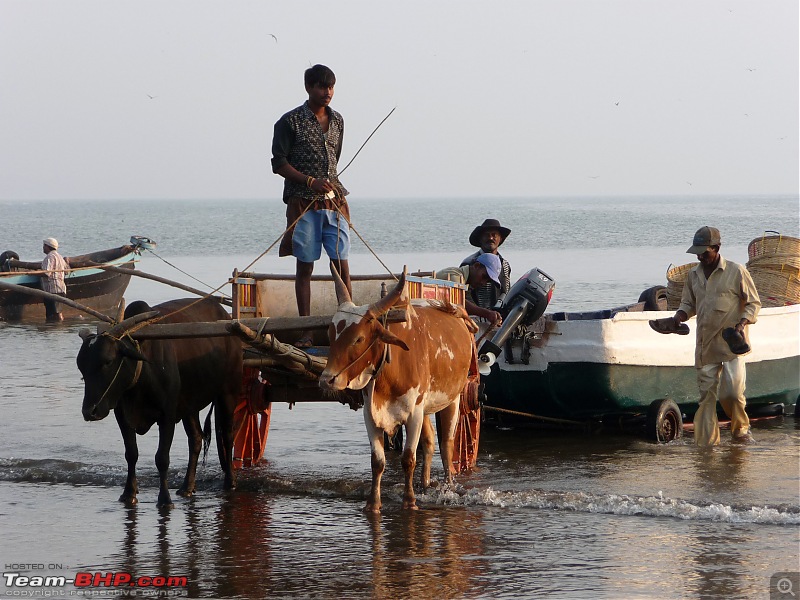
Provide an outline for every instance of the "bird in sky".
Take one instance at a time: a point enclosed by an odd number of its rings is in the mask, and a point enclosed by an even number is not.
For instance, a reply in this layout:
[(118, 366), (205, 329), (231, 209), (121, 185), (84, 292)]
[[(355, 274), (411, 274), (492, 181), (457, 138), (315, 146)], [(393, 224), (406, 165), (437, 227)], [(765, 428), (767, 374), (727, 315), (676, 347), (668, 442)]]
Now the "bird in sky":
[(278, 38), (273, 34), (271, 33), (267, 34), (272, 37), (276, 43), (278, 42)]
[(152, 100), (157, 98), (157, 96), (149, 95), (151, 94), (145, 94), (149, 97), (148, 98)]

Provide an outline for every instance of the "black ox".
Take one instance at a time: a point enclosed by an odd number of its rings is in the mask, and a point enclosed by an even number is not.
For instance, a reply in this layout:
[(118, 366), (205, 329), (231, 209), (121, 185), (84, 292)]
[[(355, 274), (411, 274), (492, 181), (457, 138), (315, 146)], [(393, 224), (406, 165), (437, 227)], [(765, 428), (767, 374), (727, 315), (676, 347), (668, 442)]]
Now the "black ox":
[(188, 438), (189, 461), (184, 481), (176, 493), (189, 497), (195, 490), (196, 467), (204, 439), (210, 441), (210, 411), (202, 432), (199, 411), (211, 403), (216, 413), (215, 421), (216, 439), (220, 460), (225, 476), (224, 489), (235, 488), (235, 476), (232, 468), (233, 416), (241, 385), (242, 353), (240, 340), (231, 337), (157, 340), (142, 341), (140, 345), (125, 334), (136, 323), (159, 314), (168, 315), (159, 323), (181, 323), (230, 319), (227, 313), (215, 300), (180, 299), (162, 303), (152, 308), (142, 301), (132, 303), (125, 312), (124, 320), (107, 332), (95, 336), (85, 329), (80, 332), (83, 342), (77, 357), (77, 365), (83, 376), (86, 388), (81, 411), (86, 421), (102, 420), (113, 410), (123, 438), (128, 471), (124, 490), (119, 500), (131, 506), (137, 503), (138, 487), (135, 470), (138, 457), (136, 434), (145, 435), (154, 423), (158, 423), (159, 439), (155, 462), (161, 479), (157, 506), (172, 506), (167, 479), (171, 446), (177, 421), (182, 421)]

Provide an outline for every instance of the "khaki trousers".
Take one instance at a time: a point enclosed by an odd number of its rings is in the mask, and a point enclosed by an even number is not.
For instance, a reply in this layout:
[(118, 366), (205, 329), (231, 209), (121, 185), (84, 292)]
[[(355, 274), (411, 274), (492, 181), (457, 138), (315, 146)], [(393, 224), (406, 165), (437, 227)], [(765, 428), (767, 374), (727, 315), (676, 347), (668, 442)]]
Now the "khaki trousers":
[(733, 436), (744, 435), (749, 431), (749, 419), (745, 411), (746, 401), (745, 397), (746, 371), (744, 358), (738, 357), (730, 361), (703, 366), (697, 369), (697, 380), (700, 393), (699, 408), (694, 418), (695, 443), (699, 446), (719, 445), (720, 441), (716, 404), (718, 400), (727, 416), (731, 419), (731, 431)]

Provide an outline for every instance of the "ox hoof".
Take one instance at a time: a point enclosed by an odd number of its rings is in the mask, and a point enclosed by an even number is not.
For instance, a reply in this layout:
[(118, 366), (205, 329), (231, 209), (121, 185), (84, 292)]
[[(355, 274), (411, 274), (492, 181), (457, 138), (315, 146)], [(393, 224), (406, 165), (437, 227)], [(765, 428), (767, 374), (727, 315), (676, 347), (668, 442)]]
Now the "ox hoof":
[(130, 508), (134, 507), (138, 504), (138, 500), (136, 497), (132, 497), (123, 495), (118, 498), (118, 501), (124, 503), (126, 507)]
[(375, 515), (380, 514), (381, 510), (381, 506), (379, 505), (371, 505), (367, 504), (364, 509), (364, 512), (368, 514), (373, 514)]
[(179, 488), (176, 492), (177, 495), (188, 498), (193, 496), (194, 494), (194, 490), (180, 489)]

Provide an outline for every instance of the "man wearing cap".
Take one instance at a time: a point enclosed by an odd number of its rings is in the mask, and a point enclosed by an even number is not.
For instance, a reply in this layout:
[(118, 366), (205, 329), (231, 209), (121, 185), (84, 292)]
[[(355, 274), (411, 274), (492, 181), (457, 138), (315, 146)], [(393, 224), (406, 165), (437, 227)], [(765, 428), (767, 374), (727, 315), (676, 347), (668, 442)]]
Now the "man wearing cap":
[(470, 244), (481, 249), (479, 251), (469, 256), (462, 261), (461, 266), (469, 265), (475, 262), (478, 257), (484, 253), (496, 255), (500, 260), (501, 267), (499, 277), (500, 287), (496, 286), (491, 283), (487, 283), (479, 287), (471, 288), (472, 301), (477, 305), (484, 308), (494, 308), (510, 288), (510, 279), (511, 271), (510, 264), (500, 254), (498, 250), (511, 232), (509, 228), (503, 227), (497, 219), (486, 219), (483, 224), (475, 228), (469, 238)]
[[(41, 275), (41, 287), (43, 291), (60, 296), (66, 297), (66, 286), (64, 280), (65, 272), (68, 268), (66, 261), (57, 251), (58, 247), (58, 241), (51, 237), (43, 240), (43, 253), (46, 255), (42, 262), (41, 269), (46, 272)], [(63, 321), (63, 316), (60, 311), (59, 303), (51, 299), (44, 299), (47, 322)]]
[(746, 268), (723, 258), (719, 253), (721, 237), (718, 229), (706, 226), (698, 230), (687, 253), (696, 254), (700, 263), (688, 273), (679, 308), (673, 318), (676, 328), (691, 317), (697, 314), (695, 362), (700, 397), (699, 408), (694, 418), (695, 443), (700, 446), (718, 445), (720, 441), (716, 404), (718, 399), (731, 422), (732, 439), (736, 441), (752, 441), (748, 416), (745, 411), (746, 401), (744, 393), (746, 377), (745, 365), (742, 355), (750, 351), (747, 342), (747, 326), (756, 322), (761, 303), (753, 281)]
[[(479, 255), (472, 264), (458, 267), (449, 267), (436, 272), (434, 278), (452, 281), (470, 286), (468, 292), (485, 285), (490, 285), (499, 289), (501, 284), (500, 279), (501, 266), (500, 259), (494, 254), (487, 253)], [(496, 326), (500, 326), (502, 322), (502, 317), (497, 311), (478, 305), (470, 300), (469, 295), (465, 301), (465, 308), (468, 314), (483, 318)]]

